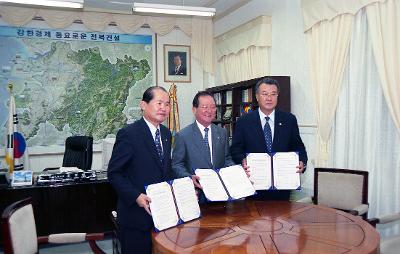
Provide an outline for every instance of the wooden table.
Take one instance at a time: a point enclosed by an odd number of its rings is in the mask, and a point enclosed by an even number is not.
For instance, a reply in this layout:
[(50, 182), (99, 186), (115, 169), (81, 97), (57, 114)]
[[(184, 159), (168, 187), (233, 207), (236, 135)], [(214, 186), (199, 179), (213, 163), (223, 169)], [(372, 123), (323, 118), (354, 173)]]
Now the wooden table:
[(264, 253), (305, 253), (309, 254), (316, 253), (328, 254), (333, 253), (378, 253), (380, 239), (376, 230), (361, 218), (333, 209), (321, 206), (281, 201), (237, 201), (229, 203), (211, 203), (202, 207), (202, 218), (152, 235), (153, 239), (154, 253)]

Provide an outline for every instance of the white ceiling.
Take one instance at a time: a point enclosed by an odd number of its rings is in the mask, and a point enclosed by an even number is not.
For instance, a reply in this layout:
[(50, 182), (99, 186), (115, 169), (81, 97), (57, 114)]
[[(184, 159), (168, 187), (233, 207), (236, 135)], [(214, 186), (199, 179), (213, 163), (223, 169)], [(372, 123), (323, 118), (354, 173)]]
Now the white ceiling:
[[(157, 4), (180, 5), (186, 6), (207, 7), (216, 9), (216, 14), (214, 18), (220, 18), (234, 11), (242, 6), (252, 0), (137, 0), (136, 2)], [(84, 0), (85, 9), (90, 10), (99, 10), (113, 12), (123, 12), (127, 11), (131, 8), (133, 0)]]

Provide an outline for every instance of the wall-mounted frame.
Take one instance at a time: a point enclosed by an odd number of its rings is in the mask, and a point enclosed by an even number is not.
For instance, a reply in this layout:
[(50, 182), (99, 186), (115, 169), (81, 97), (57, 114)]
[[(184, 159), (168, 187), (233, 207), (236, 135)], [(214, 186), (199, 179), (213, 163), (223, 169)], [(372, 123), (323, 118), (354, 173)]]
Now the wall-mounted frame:
[(33, 183), (33, 171), (25, 170), (21, 171), (14, 171), (13, 173), (11, 185), (14, 187), (15, 186), (21, 186), (32, 185)]
[(164, 82), (187, 83), (191, 83), (191, 57), (190, 46), (184, 45), (173, 45), (165, 44), (164, 47)]

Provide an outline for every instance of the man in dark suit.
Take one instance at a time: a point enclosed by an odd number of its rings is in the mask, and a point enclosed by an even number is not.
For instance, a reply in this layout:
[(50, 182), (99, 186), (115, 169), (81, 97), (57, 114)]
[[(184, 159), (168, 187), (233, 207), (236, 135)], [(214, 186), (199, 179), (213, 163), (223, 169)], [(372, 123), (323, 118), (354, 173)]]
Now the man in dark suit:
[[(215, 119), (216, 111), (216, 103), (211, 93), (204, 91), (196, 93), (192, 103), (192, 111), (195, 116), (196, 121), (183, 129), (175, 135), (175, 145), (172, 156), (172, 169), (176, 178), (188, 176), (192, 177), (195, 187), (202, 188), (198, 181), (199, 178), (194, 174), (194, 170), (198, 168), (211, 168), (215, 169), (230, 166), (234, 164), (229, 153), (229, 146), (227, 133), (225, 129), (211, 123)], [(205, 202), (204, 196), (200, 195), (200, 203)]]
[(169, 71), (169, 75), (185, 75), (187, 74), (186, 69), (186, 67), (182, 64), (182, 60), (180, 55), (175, 55), (173, 59), (173, 64)]
[[(307, 155), (305, 147), (299, 134), (299, 130), (296, 118), (293, 114), (277, 110), (276, 107), (278, 101), (279, 89), (279, 85), (276, 80), (269, 78), (265, 78), (258, 81), (255, 88), (256, 92), (256, 97), (259, 107), (259, 109), (252, 112), (239, 118), (236, 124), (231, 147), (231, 153), (233, 160), (237, 163), (241, 163), (247, 170), (246, 153), (261, 153), (284, 152), (295, 151), (299, 152), (299, 164), (297, 172), (302, 173), (305, 169), (307, 161)], [(290, 191), (285, 190), (275, 191), (257, 191), (256, 199), (266, 199), (289, 200), (290, 196)], [(249, 169), (251, 176), (251, 167)]]
[(111, 184), (116, 191), (118, 196), (118, 202), (117, 209), (119, 228), (119, 237), (121, 244), (122, 253), (151, 253), (151, 236), (150, 231), (153, 226), (149, 205), (150, 199), (145, 193), (144, 185), (147, 185), (160, 182), (171, 179), (171, 162), (170, 158), (171, 146), (171, 134), (169, 130), (161, 124), (167, 117), (170, 111), (169, 96), (164, 88), (155, 86), (149, 88), (144, 92), (142, 100), (140, 104), (143, 114), (143, 118), (119, 130), (117, 136), (108, 168), (108, 178)]

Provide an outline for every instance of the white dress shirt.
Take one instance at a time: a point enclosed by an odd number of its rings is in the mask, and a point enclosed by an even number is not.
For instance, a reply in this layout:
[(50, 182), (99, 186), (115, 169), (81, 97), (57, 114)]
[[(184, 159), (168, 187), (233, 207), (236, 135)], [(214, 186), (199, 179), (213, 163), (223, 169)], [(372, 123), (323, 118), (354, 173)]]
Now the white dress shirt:
[(259, 109), (259, 114), (261, 122), (262, 129), (263, 129), (266, 122), (266, 117), (268, 116), (270, 118), (268, 122), (270, 126), (271, 130), (272, 140), (273, 142), (274, 134), (274, 130), (275, 114), (275, 110), (268, 115), (266, 115)]
[(159, 127), (161, 126), (158, 125), (157, 127), (155, 126), (151, 123), (144, 117), (143, 118), (144, 120), (148, 126), (151, 132), (154, 142), (155, 142), (156, 130), (159, 129), (160, 137), (161, 150), (162, 149), (163, 149), (162, 139), (161, 135), (161, 131)]

